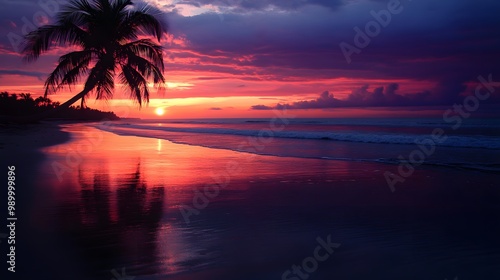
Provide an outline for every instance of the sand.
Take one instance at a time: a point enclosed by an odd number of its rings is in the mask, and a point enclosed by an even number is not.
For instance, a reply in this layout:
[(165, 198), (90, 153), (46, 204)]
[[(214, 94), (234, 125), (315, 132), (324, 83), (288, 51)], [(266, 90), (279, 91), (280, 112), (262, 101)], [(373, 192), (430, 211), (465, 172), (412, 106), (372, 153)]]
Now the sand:
[[(410, 279), (485, 278), (498, 272), (499, 197), (496, 187), (499, 175), (442, 168), (421, 168), (393, 194), (380, 173), (391, 166), (380, 164), (257, 156), (231, 151), (176, 144), (160, 139), (123, 136), (101, 131), (87, 125), (60, 125), (65, 132), (48, 123), (27, 129), (10, 130), (3, 139), (2, 164), (7, 165), (10, 160), (19, 167), (23, 226), (19, 230), (18, 240), (24, 245), (19, 252), (20, 279), (113, 279), (113, 271), (121, 272), (123, 268), (136, 279), (280, 279), (284, 272), (313, 254), (318, 238), (330, 238), (341, 246), (311, 274), (313, 279)], [(194, 199), (209, 185), (213, 185), (214, 175), (220, 181), (229, 177), (227, 185), (205, 203)], [(195, 207), (200, 214), (191, 215), (188, 224), (181, 212), (182, 207)], [(69, 167), (59, 178), (54, 170), (54, 162)], [(230, 172), (236, 163), (239, 171)]]
[[(46, 157), (40, 150), (41, 148), (66, 142), (70, 140), (70, 134), (62, 131), (57, 123), (44, 122), (39, 124), (21, 125), (9, 125), (0, 127), (0, 166), (2, 171), (0, 177), (3, 182), (7, 183), (7, 166), (15, 166), (16, 202), (16, 244), (16, 273), (7, 272), (2, 265), (2, 274), (6, 273), (7, 278), (1, 279), (49, 279), (50, 274), (58, 267), (55, 262), (51, 267), (40, 265), (39, 259), (40, 252), (49, 251), (54, 248), (44, 246), (46, 240), (50, 240), (51, 236), (40, 231), (35, 221), (36, 217), (32, 214), (39, 211), (40, 199), (44, 194), (40, 189), (36, 188), (36, 176), (42, 163)], [(2, 202), (2, 222), (6, 217), (7, 195), (6, 190), (2, 194)], [(1, 259), (2, 263), (6, 264), (6, 242), (2, 242), (2, 250)], [(60, 271), (66, 271), (63, 267)], [(35, 276), (37, 278), (29, 278)]]

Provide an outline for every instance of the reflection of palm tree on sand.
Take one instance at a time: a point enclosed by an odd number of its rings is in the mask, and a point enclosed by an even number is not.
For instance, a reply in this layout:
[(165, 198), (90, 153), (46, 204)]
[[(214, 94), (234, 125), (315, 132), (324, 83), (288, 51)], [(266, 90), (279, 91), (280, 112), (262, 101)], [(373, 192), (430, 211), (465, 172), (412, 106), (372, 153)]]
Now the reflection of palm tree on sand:
[(67, 108), (79, 99), (83, 108), (85, 99), (90, 94), (95, 94), (96, 99), (107, 99), (113, 96), (115, 74), (119, 71), (118, 77), (120, 82), (129, 88), (131, 97), (141, 105), (149, 100), (148, 82), (151, 78), (156, 85), (162, 85), (165, 81), (163, 75), (164, 68), (162, 46), (149, 39), (139, 39), (140, 35), (154, 36), (159, 41), (166, 30), (166, 26), (159, 17), (151, 13), (154, 9), (148, 6), (138, 9), (132, 9), (133, 3), (129, 0), (76, 0), (69, 3), (57, 16), (57, 22), (53, 25), (46, 25), (39, 28), (26, 35), (26, 40), (23, 52), (25, 61), (34, 61), (43, 53), (56, 46), (75, 46), (80, 49), (61, 56), (56, 67), (45, 82), (45, 95), (56, 92), (65, 86), (70, 86), (76, 84), (82, 76), (87, 76), (83, 90), (63, 104), (59, 108)]
[[(148, 185), (138, 163), (135, 171), (121, 175), (114, 184), (105, 165), (95, 170), (79, 170), (78, 183), (81, 188), (78, 203), (73, 200), (64, 201), (59, 214), (62, 233), (69, 237), (72, 251), (79, 252), (80, 261), (84, 263), (92, 279), (102, 279), (97, 276), (100, 276), (104, 279), (109, 279), (109, 271), (116, 267), (126, 266), (143, 267), (139, 270), (131, 273), (153, 274), (158, 273), (157, 246), (158, 231), (164, 208), (165, 194), (165, 188), (160, 186), (153, 187)], [(117, 187), (116, 196), (112, 190), (111, 184)], [(130, 263), (121, 263), (125, 259)]]

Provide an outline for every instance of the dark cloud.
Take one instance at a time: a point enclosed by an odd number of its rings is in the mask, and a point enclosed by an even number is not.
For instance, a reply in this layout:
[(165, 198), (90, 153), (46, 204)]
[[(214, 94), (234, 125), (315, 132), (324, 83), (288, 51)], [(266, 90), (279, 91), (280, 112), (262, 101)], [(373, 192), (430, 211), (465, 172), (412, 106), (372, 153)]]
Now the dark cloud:
[(17, 75), (35, 77), (39, 79), (39, 80), (43, 80), (46, 78), (47, 74), (47, 73), (38, 72), (34, 72), (17, 70), (4, 70), (0, 69), (0, 76), (7, 75)]
[(274, 109), (274, 107), (263, 105), (254, 105), (250, 108), (253, 110), (269, 110)]
[(211, 107), (213, 108), (209, 108), (209, 110), (213, 110), (218, 111), (222, 110), (222, 108), (218, 107)]
[[(399, 84), (393, 83), (383, 87), (377, 87), (370, 91), (368, 84), (352, 91), (352, 93), (345, 99), (338, 99), (328, 91), (324, 91), (317, 99), (300, 101), (291, 103), (279, 103), (273, 106), (259, 105), (252, 106), (251, 109), (256, 110), (267, 110), (276, 109), (280, 110), (287, 109), (324, 109), (350, 107), (389, 107), (412, 106), (426, 106), (445, 105), (450, 106), (457, 102), (461, 103), (461, 97), (454, 95), (446, 95), (434, 94), (430, 91), (424, 91), (416, 93), (406, 94), (398, 94)], [(500, 101), (500, 94), (495, 94), (487, 103), (496, 103)], [(500, 88), (495, 91), (500, 93)]]
[(193, 1), (181, 1), (176, 3), (176, 4), (191, 5), (189, 6), (199, 7), (201, 6), (199, 2)]
[[(189, 47), (197, 52), (199, 61), (194, 65), (175, 65), (180, 70), (199, 69), (204, 72), (208, 67), (228, 74), (262, 76), (276, 81), (338, 78), (363, 79), (402, 79), (431, 82), (440, 87), (439, 91), (432, 91), (448, 101), (462, 92), (466, 84), (474, 80), (477, 76), (500, 72), (500, 27), (500, 19), (494, 11), (500, 11), (500, 2), (484, 0), (476, 2), (462, 0), (438, 2), (427, 0), (409, 2), (401, 0), (405, 8), (399, 15), (392, 15), (391, 23), (380, 31), (380, 35), (370, 38), (370, 44), (352, 57), (352, 63), (348, 64), (339, 46), (342, 41), (354, 45), (355, 27), (363, 29), (368, 22), (374, 20), (369, 11), (385, 9), (388, 1), (360, 1), (358, 6), (348, 5), (339, 10), (326, 9), (327, 2), (336, 7), (342, 5), (342, 1), (306, 2), (318, 4), (296, 13), (277, 13), (225, 14), (223, 23), (214, 13), (188, 17), (172, 14), (173, 31), (186, 36), (190, 43)], [(233, 5), (256, 9), (262, 9), (273, 3), (285, 10), (290, 5), (303, 5), (298, 2), (266, 1), (218, 1), (218, 5)], [(217, 3), (206, 0), (199, 3)]]
[(396, 92), (399, 88), (399, 84), (393, 83), (383, 87), (378, 87), (370, 91), (368, 85), (363, 86), (355, 90), (353, 90), (346, 100), (342, 101), (342, 107), (352, 107), (354, 106), (359, 107), (402, 106), (427, 105), (436, 105), (436, 101), (430, 91), (425, 91), (417, 93), (403, 95)]

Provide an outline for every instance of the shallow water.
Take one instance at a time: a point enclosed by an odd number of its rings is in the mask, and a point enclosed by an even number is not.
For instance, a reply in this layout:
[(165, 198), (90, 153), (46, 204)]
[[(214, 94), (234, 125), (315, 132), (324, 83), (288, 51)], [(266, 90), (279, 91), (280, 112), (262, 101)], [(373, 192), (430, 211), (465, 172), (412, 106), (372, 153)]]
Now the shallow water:
[[(423, 164), (461, 169), (472, 169), (489, 172), (500, 172), (500, 119), (468, 120), (457, 128), (441, 119), (423, 118), (421, 119), (287, 119), (283, 120), (263, 119), (252, 120), (236, 119), (192, 120), (163, 121), (153, 120), (136, 120), (116, 122), (109, 125), (98, 124), (94, 126), (121, 135), (126, 135), (164, 139), (177, 143), (273, 156), (307, 158), (363, 162), (378, 162), (394, 164), (409, 160), (409, 155), (413, 152), (424, 153)], [(416, 160), (421, 161), (417, 155)]]

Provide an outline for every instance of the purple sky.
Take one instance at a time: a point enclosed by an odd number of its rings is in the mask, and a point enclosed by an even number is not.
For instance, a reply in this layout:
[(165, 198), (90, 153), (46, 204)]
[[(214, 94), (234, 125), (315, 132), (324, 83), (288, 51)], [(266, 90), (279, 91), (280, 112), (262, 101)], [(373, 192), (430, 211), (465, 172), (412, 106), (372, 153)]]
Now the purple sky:
[[(196, 0), (192, 1), (152, 0), (146, 2), (166, 12), (170, 28), (170, 39), (163, 42), (166, 48), (166, 76), (176, 82), (189, 84), (184, 91), (172, 91), (173, 98), (252, 96), (261, 97), (262, 103), (248, 104), (247, 108), (260, 109), (275, 108), (278, 103), (289, 108), (317, 108), (371, 106), (446, 105), (459, 102), (475, 88), (478, 76), (492, 74), (493, 81), (500, 81), (500, 1), (488, 0), (399, 0), (281, 0), (277, 1), (255, 0)], [(52, 19), (42, 4), (52, 1), (21, 1), (4, 1), (0, 15), (0, 86), (3, 90), (14, 86), (19, 79), (41, 84), (63, 50), (56, 51), (42, 58), (35, 66), (22, 64), (8, 35), (21, 35), (25, 17), (32, 23), (34, 15), (46, 13), (48, 22)], [(356, 27), (363, 31), (368, 24), (375, 35), (362, 46), (355, 44)], [(391, 20), (375, 31), (373, 13), (391, 15)], [(339, 45), (343, 42), (358, 49), (350, 55), (350, 64)], [(499, 89), (484, 103), (498, 102)], [(215, 112), (221, 106), (209, 106)], [(267, 85), (261, 91), (258, 85)], [(271, 98), (282, 98), (278, 102)], [(392, 6), (393, 14), (387, 9)]]

